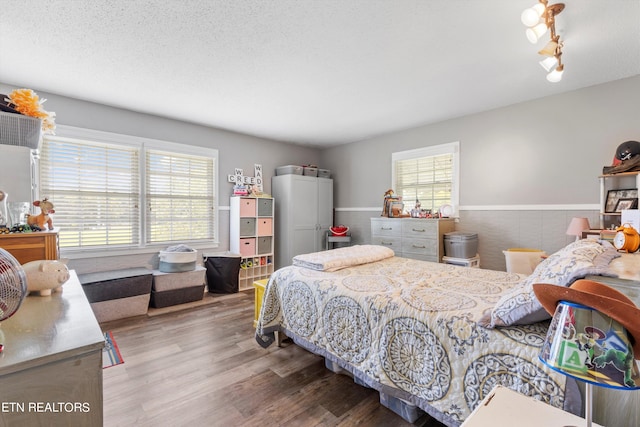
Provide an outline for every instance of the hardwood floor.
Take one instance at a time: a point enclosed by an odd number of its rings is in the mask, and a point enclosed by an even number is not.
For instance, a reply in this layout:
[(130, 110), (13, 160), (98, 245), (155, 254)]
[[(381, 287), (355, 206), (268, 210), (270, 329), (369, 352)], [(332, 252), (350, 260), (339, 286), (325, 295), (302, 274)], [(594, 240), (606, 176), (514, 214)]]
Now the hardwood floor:
[(412, 425), (380, 404), (378, 392), (356, 385), (351, 378), (327, 370), (322, 359), (289, 342), (263, 350), (254, 339), (253, 316), (253, 291), (244, 291), (237, 294), (220, 296), (206, 296), (204, 301), (186, 310), (171, 312), (177, 307), (152, 311), (150, 316), (105, 323), (101, 325), (104, 331), (112, 331), (125, 363), (103, 370), (104, 390), (104, 426), (317, 426), (410, 426), (439, 427), (443, 426), (425, 414)]

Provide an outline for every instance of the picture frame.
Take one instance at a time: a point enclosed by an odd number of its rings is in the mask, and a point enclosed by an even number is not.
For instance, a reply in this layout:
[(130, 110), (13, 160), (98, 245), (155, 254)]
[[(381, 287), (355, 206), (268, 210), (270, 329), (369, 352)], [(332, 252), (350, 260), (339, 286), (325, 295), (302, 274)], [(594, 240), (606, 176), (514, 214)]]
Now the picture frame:
[(616, 204), (615, 212), (621, 212), (622, 210), (633, 209), (636, 207), (637, 202), (638, 198), (620, 198)]
[(618, 213), (622, 210), (618, 208), (618, 203), (621, 199), (626, 201), (621, 205), (626, 209), (632, 209), (624, 207), (628, 205), (628, 200), (630, 199), (634, 201), (634, 205), (637, 206), (638, 194), (638, 189), (632, 188), (634, 189), (619, 189), (609, 190), (607, 193), (604, 212), (607, 213)]
[(395, 200), (390, 202), (389, 201), (388, 213), (388, 217), (393, 218), (403, 217), (402, 216), (404, 207), (404, 203), (400, 201)]
[(400, 196), (385, 196), (383, 204), (383, 211), (381, 216), (386, 217), (393, 217), (392, 212), (392, 205), (395, 203), (402, 203), (402, 197)]

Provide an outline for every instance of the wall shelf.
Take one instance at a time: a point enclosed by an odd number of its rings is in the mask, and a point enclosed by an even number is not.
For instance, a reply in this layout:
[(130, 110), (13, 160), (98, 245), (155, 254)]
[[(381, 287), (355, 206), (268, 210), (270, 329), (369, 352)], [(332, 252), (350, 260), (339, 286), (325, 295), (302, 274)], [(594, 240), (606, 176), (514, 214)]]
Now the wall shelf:
[(636, 190), (640, 189), (640, 171), (634, 171), (632, 172), (624, 172), (616, 174), (604, 174), (599, 176), (600, 184), (600, 199), (599, 228), (602, 229), (608, 228), (613, 225), (620, 225), (621, 212), (606, 212), (607, 195), (610, 190), (621, 189), (630, 189), (635, 188)]

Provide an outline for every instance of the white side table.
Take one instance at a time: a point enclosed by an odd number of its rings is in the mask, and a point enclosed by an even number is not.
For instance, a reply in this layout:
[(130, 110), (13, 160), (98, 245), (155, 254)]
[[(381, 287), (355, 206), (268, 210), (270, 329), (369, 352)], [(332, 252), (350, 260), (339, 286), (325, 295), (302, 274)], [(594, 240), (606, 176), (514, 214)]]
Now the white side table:
[(351, 239), (351, 235), (347, 232), (348, 233), (344, 236), (334, 236), (330, 230), (328, 230), (326, 236), (326, 250), (328, 250), (332, 248), (333, 247), (333, 243), (350, 243)]
[[(521, 394), (502, 386), (498, 385), (492, 391), (478, 406), (460, 427), (511, 427), (515, 426), (522, 427), (545, 427), (586, 426), (586, 420), (582, 418), (542, 402)], [(592, 426), (600, 426), (593, 422)]]

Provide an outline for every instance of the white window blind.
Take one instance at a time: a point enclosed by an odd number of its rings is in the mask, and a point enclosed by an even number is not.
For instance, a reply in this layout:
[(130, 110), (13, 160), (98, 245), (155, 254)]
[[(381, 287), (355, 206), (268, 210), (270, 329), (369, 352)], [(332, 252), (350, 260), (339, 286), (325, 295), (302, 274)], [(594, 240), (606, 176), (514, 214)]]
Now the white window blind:
[(181, 243), (214, 244), (217, 231), (216, 204), (216, 188), (217, 150), (77, 128), (58, 126), (59, 136), (44, 136), (39, 161), (39, 195), (50, 199), (55, 205), (54, 225), (60, 229), (59, 238), (60, 247), (69, 251), (84, 250), (120, 249), (125, 250)]
[(159, 243), (175, 241), (183, 241), (213, 238), (214, 187), (213, 176), (214, 165), (213, 160), (209, 158), (154, 150), (146, 150), (146, 194), (148, 209), (147, 243)]
[(457, 143), (445, 144), (415, 150), (393, 153), (392, 157), (393, 187), (396, 195), (402, 196), (406, 211), (412, 208), (418, 199), (423, 209), (432, 209), (434, 212), (443, 205), (452, 205), (455, 209), (458, 204), (458, 150), (459, 144)]
[(134, 246), (139, 244), (140, 216), (139, 202), (140, 198), (138, 149), (131, 147), (62, 138), (46, 137), (42, 145), (40, 163), (40, 196), (49, 198), (55, 205), (55, 226), (60, 228), (59, 243), (61, 247)]

